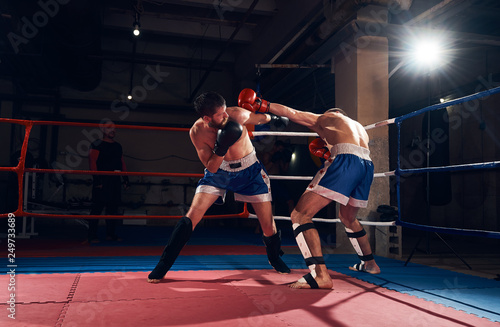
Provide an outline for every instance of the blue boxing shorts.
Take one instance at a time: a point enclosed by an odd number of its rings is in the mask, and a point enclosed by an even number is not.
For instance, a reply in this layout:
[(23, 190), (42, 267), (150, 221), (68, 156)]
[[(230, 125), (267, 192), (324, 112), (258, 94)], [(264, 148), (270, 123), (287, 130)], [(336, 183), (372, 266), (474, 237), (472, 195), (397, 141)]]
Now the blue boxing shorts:
[(367, 207), (369, 193), (374, 174), (374, 167), (369, 155), (370, 151), (367, 149), (353, 144), (341, 143), (333, 146), (331, 150), (331, 155), (329, 159), (325, 161), (306, 190), (314, 192), (322, 196), (337, 202), (343, 205), (349, 204), (355, 207)]
[(228, 161), (224, 160), (216, 173), (212, 173), (205, 169), (204, 176), (199, 182), (195, 193), (206, 193), (219, 195), (224, 201), (226, 190), (234, 191), (235, 201), (252, 203), (267, 202), (272, 200), (270, 184), (270, 180), (264, 167), (259, 161), (254, 150), (252, 153), (238, 160)]

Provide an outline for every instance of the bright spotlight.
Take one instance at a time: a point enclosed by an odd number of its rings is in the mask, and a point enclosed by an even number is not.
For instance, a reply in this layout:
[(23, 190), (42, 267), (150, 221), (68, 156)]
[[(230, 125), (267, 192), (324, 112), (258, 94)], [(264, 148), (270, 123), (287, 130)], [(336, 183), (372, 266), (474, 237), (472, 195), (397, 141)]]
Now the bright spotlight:
[(132, 100), (132, 98), (133, 98), (131, 94), (130, 93), (127, 97), (128, 100)]
[(139, 24), (137, 23), (138, 24), (134, 24), (134, 28), (133, 33), (135, 36), (139, 36), (140, 35)]
[(422, 41), (418, 43), (415, 47), (414, 52), (414, 59), (419, 63), (426, 66), (435, 66), (439, 64), (441, 59), (442, 53), (442, 49), (440, 43), (436, 40), (428, 40), (426, 41)]
[(440, 103), (444, 103), (445, 101), (445, 99), (444, 98), (440, 98)]
[(409, 58), (413, 63), (417, 65), (421, 68), (426, 68), (433, 69), (438, 67), (442, 65), (446, 62), (446, 49), (447, 45), (445, 41), (445, 36), (441, 35), (440, 36), (432, 35), (422, 35), (415, 39), (410, 46)]

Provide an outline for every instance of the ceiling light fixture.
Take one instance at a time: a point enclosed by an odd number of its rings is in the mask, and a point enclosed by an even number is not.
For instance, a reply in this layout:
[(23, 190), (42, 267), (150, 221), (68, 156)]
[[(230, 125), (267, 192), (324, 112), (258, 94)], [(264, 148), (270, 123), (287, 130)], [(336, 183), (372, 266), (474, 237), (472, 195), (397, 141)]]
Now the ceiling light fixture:
[(140, 16), (143, 12), (144, 11), (142, 3), (142, 0), (137, 0), (137, 3), (133, 6), (134, 8), (134, 17), (133, 28), (134, 26), (133, 34), (136, 38), (137, 37), (141, 34), (140, 27), (141, 27), (140, 20)]
[(135, 18), (133, 24), (134, 29), (133, 31), (133, 35), (137, 37), (140, 35), (140, 15), (137, 11), (135, 14)]
[(140, 26), (139, 22), (135, 21), (133, 25), (134, 26), (133, 35), (137, 37), (138, 36), (140, 35)]

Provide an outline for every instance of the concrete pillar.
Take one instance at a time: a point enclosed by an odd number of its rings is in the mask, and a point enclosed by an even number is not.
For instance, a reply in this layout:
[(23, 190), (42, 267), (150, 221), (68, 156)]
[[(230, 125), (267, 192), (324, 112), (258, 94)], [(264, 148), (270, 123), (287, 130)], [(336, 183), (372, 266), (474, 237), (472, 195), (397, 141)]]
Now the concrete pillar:
[[(374, 123), (388, 118), (389, 102), (388, 71), (388, 41), (386, 37), (366, 32), (360, 30), (351, 40), (343, 42), (334, 56), (335, 88), (336, 107), (342, 108), (352, 118), (358, 121), (363, 125)], [(389, 170), (389, 159), (388, 126), (369, 130), (371, 157), (375, 167), (375, 172), (385, 172)], [(389, 204), (390, 198), (388, 178), (374, 178), (369, 197), (368, 208), (360, 210), (358, 216), (374, 222), (380, 215), (375, 211), (380, 204)], [(377, 31), (377, 23), (385, 23), (387, 19), (387, 9), (376, 6), (368, 6), (358, 11), (358, 19), (370, 22), (371, 30)], [(337, 223), (337, 249), (346, 253), (355, 253), (346, 236), (344, 226)], [(375, 251), (375, 244), (374, 227), (364, 229), (369, 233), (373, 251)]]

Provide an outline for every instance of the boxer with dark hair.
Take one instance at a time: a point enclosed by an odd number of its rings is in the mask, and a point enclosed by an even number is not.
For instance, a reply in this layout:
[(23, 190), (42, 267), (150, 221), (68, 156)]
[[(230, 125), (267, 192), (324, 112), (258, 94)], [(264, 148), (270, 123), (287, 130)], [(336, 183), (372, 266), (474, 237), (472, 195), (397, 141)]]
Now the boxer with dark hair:
[(200, 117), (191, 127), (189, 135), (200, 159), (206, 168), (204, 176), (199, 182), (191, 205), (186, 215), (179, 221), (170, 238), (157, 265), (147, 278), (149, 283), (158, 283), (170, 269), (183, 247), (189, 239), (193, 230), (203, 217), (205, 213), (216, 200), (224, 200), (226, 189), (234, 192), (235, 200), (251, 203), (259, 220), (263, 233), (263, 241), (265, 245), (269, 262), (278, 273), (289, 273), (290, 270), (282, 259), (281, 241), (280, 234), (276, 227), (272, 214), (270, 180), (264, 168), (257, 158), (245, 124), (262, 124), (271, 122), (271, 115), (255, 114), (247, 110), (236, 107), (227, 108), (224, 98), (216, 92), (207, 92), (200, 95), (194, 102), (194, 107)]

